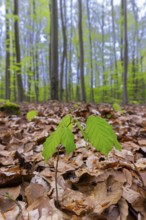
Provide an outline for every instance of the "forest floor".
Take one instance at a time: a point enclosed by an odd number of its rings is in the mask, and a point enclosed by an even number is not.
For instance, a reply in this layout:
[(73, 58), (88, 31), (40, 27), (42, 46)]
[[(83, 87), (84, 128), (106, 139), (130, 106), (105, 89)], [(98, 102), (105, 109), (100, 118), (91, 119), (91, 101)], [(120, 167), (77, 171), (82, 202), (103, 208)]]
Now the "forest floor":
[[(95, 105), (66, 103), (50, 102), (45, 104), (23, 104), (21, 107), (21, 115), (17, 116), (13, 115), (8, 115), (4, 112), (0, 112), (0, 220), (81, 220), (142, 220), (146, 220), (146, 106), (123, 106), (123, 111), (117, 112), (113, 110), (112, 106), (108, 104)], [(42, 155), (43, 144), (46, 139), (59, 123), (62, 117), (70, 112), (84, 124), (88, 116), (92, 114), (99, 115), (107, 120), (113, 127), (122, 146), (122, 152), (114, 149), (109, 153), (107, 158), (90, 146), (88, 149), (77, 127), (74, 127), (76, 150), (68, 156), (65, 155), (64, 149), (60, 152), (60, 156), (58, 168), (58, 189), (60, 205), (59, 209), (53, 204), (56, 196), (55, 185), (55, 178), (56, 154), (45, 164)], [(38, 115), (32, 121), (28, 121), (26, 117), (27, 112), (34, 109), (38, 111)]]

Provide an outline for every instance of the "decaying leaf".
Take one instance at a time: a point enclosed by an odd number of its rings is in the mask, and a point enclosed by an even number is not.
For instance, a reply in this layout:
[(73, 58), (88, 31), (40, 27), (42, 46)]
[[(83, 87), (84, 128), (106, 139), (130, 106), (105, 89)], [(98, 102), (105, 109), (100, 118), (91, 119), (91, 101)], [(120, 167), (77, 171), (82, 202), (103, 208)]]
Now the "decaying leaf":
[(87, 198), (82, 194), (84, 193), (74, 191), (72, 190), (67, 189), (64, 194), (61, 202), (61, 208), (66, 211), (76, 214), (78, 216), (82, 216), (83, 214), (83, 216), (87, 214), (93, 210), (94, 206), (94, 204), (90, 198), (85, 199)]
[(128, 213), (129, 213), (128, 209), (128, 205), (125, 199), (123, 198), (121, 198), (118, 203), (120, 215), (120, 220), (124, 220), (127, 219)]

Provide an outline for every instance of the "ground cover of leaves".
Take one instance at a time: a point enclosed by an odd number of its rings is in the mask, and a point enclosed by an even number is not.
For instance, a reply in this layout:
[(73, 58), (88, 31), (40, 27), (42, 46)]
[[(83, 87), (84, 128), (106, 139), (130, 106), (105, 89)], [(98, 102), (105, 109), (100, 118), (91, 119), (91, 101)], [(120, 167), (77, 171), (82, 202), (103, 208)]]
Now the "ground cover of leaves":
[[(73, 220), (127, 220), (146, 220), (146, 106), (124, 106), (122, 112), (115, 112), (110, 104), (106, 104), (98, 105), (74, 103), (66, 104), (55, 102), (51, 102), (44, 104), (25, 104), (21, 105), (21, 116), (9, 115), (0, 111), (0, 220)], [(55, 179), (56, 153), (46, 164), (42, 157), (42, 144), (59, 123), (62, 117), (69, 113), (71, 113), (79, 119), (83, 126), (88, 116), (92, 114), (101, 116), (107, 119), (114, 129), (122, 146), (122, 151), (120, 152), (114, 149), (110, 153), (107, 158), (89, 145), (87, 149), (85, 144), (77, 127), (72, 128), (75, 135), (76, 151), (66, 157), (63, 147), (60, 153), (60, 157), (58, 171), (58, 186), (60, 205), (60, 209), (57, 209), (54, 204), (55, 194)], [(38, 111), (38, 116), (29, 122), (26, 118), (26, 112), (34, 109)]]

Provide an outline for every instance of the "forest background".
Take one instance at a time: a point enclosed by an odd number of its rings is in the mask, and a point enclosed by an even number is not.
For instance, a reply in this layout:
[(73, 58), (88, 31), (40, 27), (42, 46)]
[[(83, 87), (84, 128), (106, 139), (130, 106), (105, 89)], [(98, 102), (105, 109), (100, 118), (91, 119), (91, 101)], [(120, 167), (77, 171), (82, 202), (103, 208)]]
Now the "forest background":
[(12, 101), (44, 102), (50, 99), (54, 99), (67, 102), (70, 101), (105, 102), (113, 103), (114, 102), (126, 104), (129, 103), (146, 103), (146, 2), (139, 4), (139, 0), (103, 0), (99, 1), (95, 0), (29, 0), (22, 1), (16, 0), (1, 0), (0, 5), (0, 99), (8, 99)]

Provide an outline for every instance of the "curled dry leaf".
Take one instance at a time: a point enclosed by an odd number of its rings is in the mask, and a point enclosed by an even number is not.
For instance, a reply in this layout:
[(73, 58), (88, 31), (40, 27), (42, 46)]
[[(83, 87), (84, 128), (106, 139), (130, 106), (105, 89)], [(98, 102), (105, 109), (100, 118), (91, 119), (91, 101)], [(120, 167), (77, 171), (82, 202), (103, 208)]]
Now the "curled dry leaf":
[(22, 182), (21, 169), (19, 166), (20, 165), (16, 165), (16, 166), (5, 168), (0, 168), (0, 187), (7, 186), (17, 185)]
[(89, 198), (86, 198), (83, 193), (74, 191), (70, 189), (67, 189), (64, 193), (64, 194), (61, 201), (61, 209), (66, 211), (69, 212), (74, 213), (78, 216), (83, 216), (89, 213), (93, 210), (94, 206), (94, 205), (93, 201)]
[(39, 198), (45, 196), (43, 195), (47, 194), (46, 190), (45, 189), (42, 185), (35, 183), (30, 183), (28, 187), (27, 187), (25, 191), (25, 195), (27, 200), (28, 205), (30, 205)]
[(142, 146), (146, 146), (146, 139), (139, 139), (138, 142), (139, 145)]
[(106, 209), (112, 205), (117, 203), (120, 199), (122, 194), (122, 184), (119, 182), (115, 181), (114, 183), (108, 185), (104, 182), (98, 183), (94, 190), (94, 192), (92, 194), (92, 198), (94, 199), (95, 203), (95, 207), (93, 211), (95, 213), (101, 214)]
[(130, 171), (128, 169), (124, 168), (123, 171), (123, 173), (126, 179), (125, 183), (126, 182), (125, 186), (126, 185), (127, 187), (127, 184), (130, 188), (132, 184), (132, 175)]
[(47, 214), (50, 215), (52, 215), (53, 211), (52, 207), (51, 207), (49, 198), (46, 196), (42, 197), (41, 197), (35, 200), (32, 204), (27, 207), (27, 212), (30, 212), (32, 210), (36, 210), (36, 208), (39, 212), (39, 214), (42, 210), (43, 209), (45, 208), (47, 210)]
[(139, 158), (135, 164), (135, 166), (136, 166), (138, 170), (145, 170), (146, 168), (146, 158), (140, 158), (140, 160)]
[(4, 215), (0, 212), (0, 218), (1, 220), (5, 220), (5, 219)]
[(8, 211), (4, 213), (5, 219), (5, 220), (14, 219), (21, 219), (23, 213), (23, 209), (24, 210), (26, 206), (25, 202), (23, 202), (19, 201), (17, 204), (15, 201), (15, 207), (12, 209), (11, 209)]
[(126, 220), (128, 215), (128, 205), (125, 199), (123, 198), (121, 198), (118, 203), (120, 215), (120, 220)]

